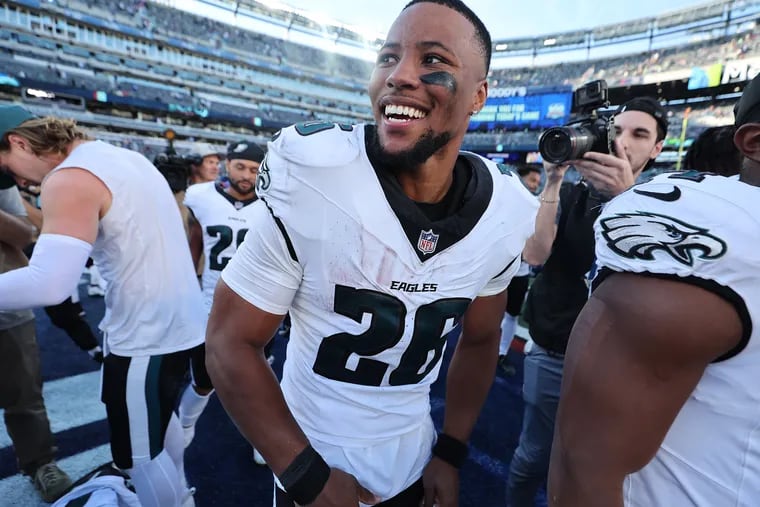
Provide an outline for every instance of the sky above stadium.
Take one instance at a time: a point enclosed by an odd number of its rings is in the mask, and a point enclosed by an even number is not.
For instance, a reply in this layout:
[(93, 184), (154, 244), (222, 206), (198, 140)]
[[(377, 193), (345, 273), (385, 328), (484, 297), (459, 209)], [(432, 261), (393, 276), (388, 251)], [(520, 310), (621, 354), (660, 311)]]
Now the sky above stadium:
[[(467, 4), (483, 19), (494, 39), (514, 38), (533, 36), (586, 28), (650, 16), (654, 16), (682, 8), (706, 3), (704, 0), (645, 0), (623, 1), (570, 0), (467, 0)], [(280, 0), (285, 4), (318, 16), (325, 16), (340, 22), (358, 26), (383, 36), (399, 12), (409, 0)]]

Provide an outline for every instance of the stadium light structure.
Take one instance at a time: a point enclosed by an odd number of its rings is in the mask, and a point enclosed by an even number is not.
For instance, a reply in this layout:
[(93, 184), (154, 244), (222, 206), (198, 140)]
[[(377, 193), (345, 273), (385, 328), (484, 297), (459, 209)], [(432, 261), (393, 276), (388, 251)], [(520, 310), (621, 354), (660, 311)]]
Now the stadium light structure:
[[(365, 28), (343, 24), (318, 11), (305, 11), (288, 6), (287, 3), (276, 0), (239, 0), (240, 7), (246, 7), (252, 10), (264, 8), (272, 10), (274, 15), (278, 11), (291, 13), (291, 30), (295, 27), (311, 32), (315, 35), (321, 35), (317, 32), (322, 31), (322, 36), (334, 43), (338, 43), (348, 47), (360, 48), (362, 51), (347, 55), (362, 59), (367, 59), (366, 49), (370, 48), (374, 50), (378, 47), (377, 41), (382, 37), (373, 31)], [(316, 24), (320, 29), (316, 30), (312, 24)]]
[[(651, 41), (659, 36), (684, 34), (684, 38), (697, 29), (708, 24), (722, 23), (726, 25), (752, 21), (760, 18), (760, 0), (714, 0), (659, 15), (635, 19), (622, 23), (603, 25), (590, 29), (546, 34), (532, 38), (494, 40), (492, 49), (496, 59), (529, 55), (534, 56), (565, 51), (569, 52), (582, 48), (590, 50), (613, 44), (629, 43), (649, 40), (651, 50)], [(634, 52), (644, 50), (640, 48), (630, 51)]]

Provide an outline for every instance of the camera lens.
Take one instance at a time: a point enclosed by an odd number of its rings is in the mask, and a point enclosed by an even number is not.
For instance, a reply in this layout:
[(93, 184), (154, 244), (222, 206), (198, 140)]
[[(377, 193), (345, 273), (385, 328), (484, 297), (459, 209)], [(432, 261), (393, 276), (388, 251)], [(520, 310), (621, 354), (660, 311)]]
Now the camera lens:
[(550, 128), (543, 133), (539, 141), (539, 150), (544, 160), (551, 163), (556, 164), (564, 163), (568, 160), (577, 159), (587, 152), (590, 151), (596, 140), (593, 131), (583, 125), (572, 126)]
[(539, 141), (539, 150), (544, 160), (555, 164), (563, 162), (571, 157), (573, 149), (573, 143), (570, 135), (566, 128), (562, 127), (560, 128), (550, 128), (543, 133)]

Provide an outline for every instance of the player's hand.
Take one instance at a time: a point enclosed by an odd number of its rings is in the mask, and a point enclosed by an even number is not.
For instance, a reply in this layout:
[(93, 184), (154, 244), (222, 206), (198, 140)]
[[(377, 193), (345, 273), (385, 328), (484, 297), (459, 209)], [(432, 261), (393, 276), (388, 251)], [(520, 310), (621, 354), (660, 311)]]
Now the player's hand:
[(554, 164), (544, 161), (543, 165), (546, 176), (546, 185), (548, 186), (554, 184), (561, 184), (562, 181), (566, 172), (569, 167), (570, 163), (560, 164)]
[(626, 157), (624, 149), (619, 140), (615, 139), (615, 154), (606, 154), (595, 152), (588, 152), (580, 159), (571, 162), (583, 177), (587, 181), (599, 192), (608, 196), (615, 197), (634, 185), (635, 181), (630, 163)]
[(434, 456), (426, 468), (423, 475), (424, 497), (423, 507), (457, 507), (459, 498), (459, 471), (454, 467)]
[(338, 469), (332, 468), (330, 474), (329, 478), (322, 491), (313, 503), (309, 504), (309, 507), (354, 507), (359, 505), (359, 502), (370, 505), (374, 505), (380, 501), (375, 495), (359, 484), (356, 478), (352, 475)]

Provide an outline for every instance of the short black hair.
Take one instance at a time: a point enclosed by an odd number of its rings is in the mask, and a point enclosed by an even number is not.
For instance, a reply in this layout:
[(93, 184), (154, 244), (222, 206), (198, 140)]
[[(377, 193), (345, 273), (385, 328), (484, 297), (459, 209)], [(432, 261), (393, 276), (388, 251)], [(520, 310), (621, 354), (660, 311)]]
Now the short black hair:
[(702, 172), (710, 172), (726, 176), (730, 176), (738, 174), (741, 168), (743, 157), (733, 140), (736, 129), (735, 125), (725, 125), (727, 126), (711, 127), (703, 131), (690, 147), (683, 160), (683, 168), (689, 170), (696, 170)]
[(535, 172), (541, 175), (542, 171), (540, 166), (532, 164), (517, 164), (517, 172), (520, 177), (523, 177), (527, 175), (532, 172)]
[(662, 141), (667, 136), (668, 126), (668, 120), (667, 111), (656, 97), (649, 96), (643, 96), (639, 97), (634, 97), (621, 105), (614, 114), (614, 116), (626, 111), (638, 111), (643, 112), (652, 116), (656, 123), (657, 127), (656, 138), (656, 142)]
[(746, 85), (739, 100), (734, 106), (735, 124), (737, 128), (747, 123), (756, 123), (760, 122), (760, 73)]
[(432, 3), (442, 5), (452, 9), (464, 16), (474, 26), (477, 43), (480, 47), (481, 53), (484, 59), (486, 75), (488, 75), (490, 67), (492, 52), (492, 42), (490, 34), (483, 22), (462, 0), (411, 0), (402, 10), (402, 12), (413, 5), (421, 3)]

